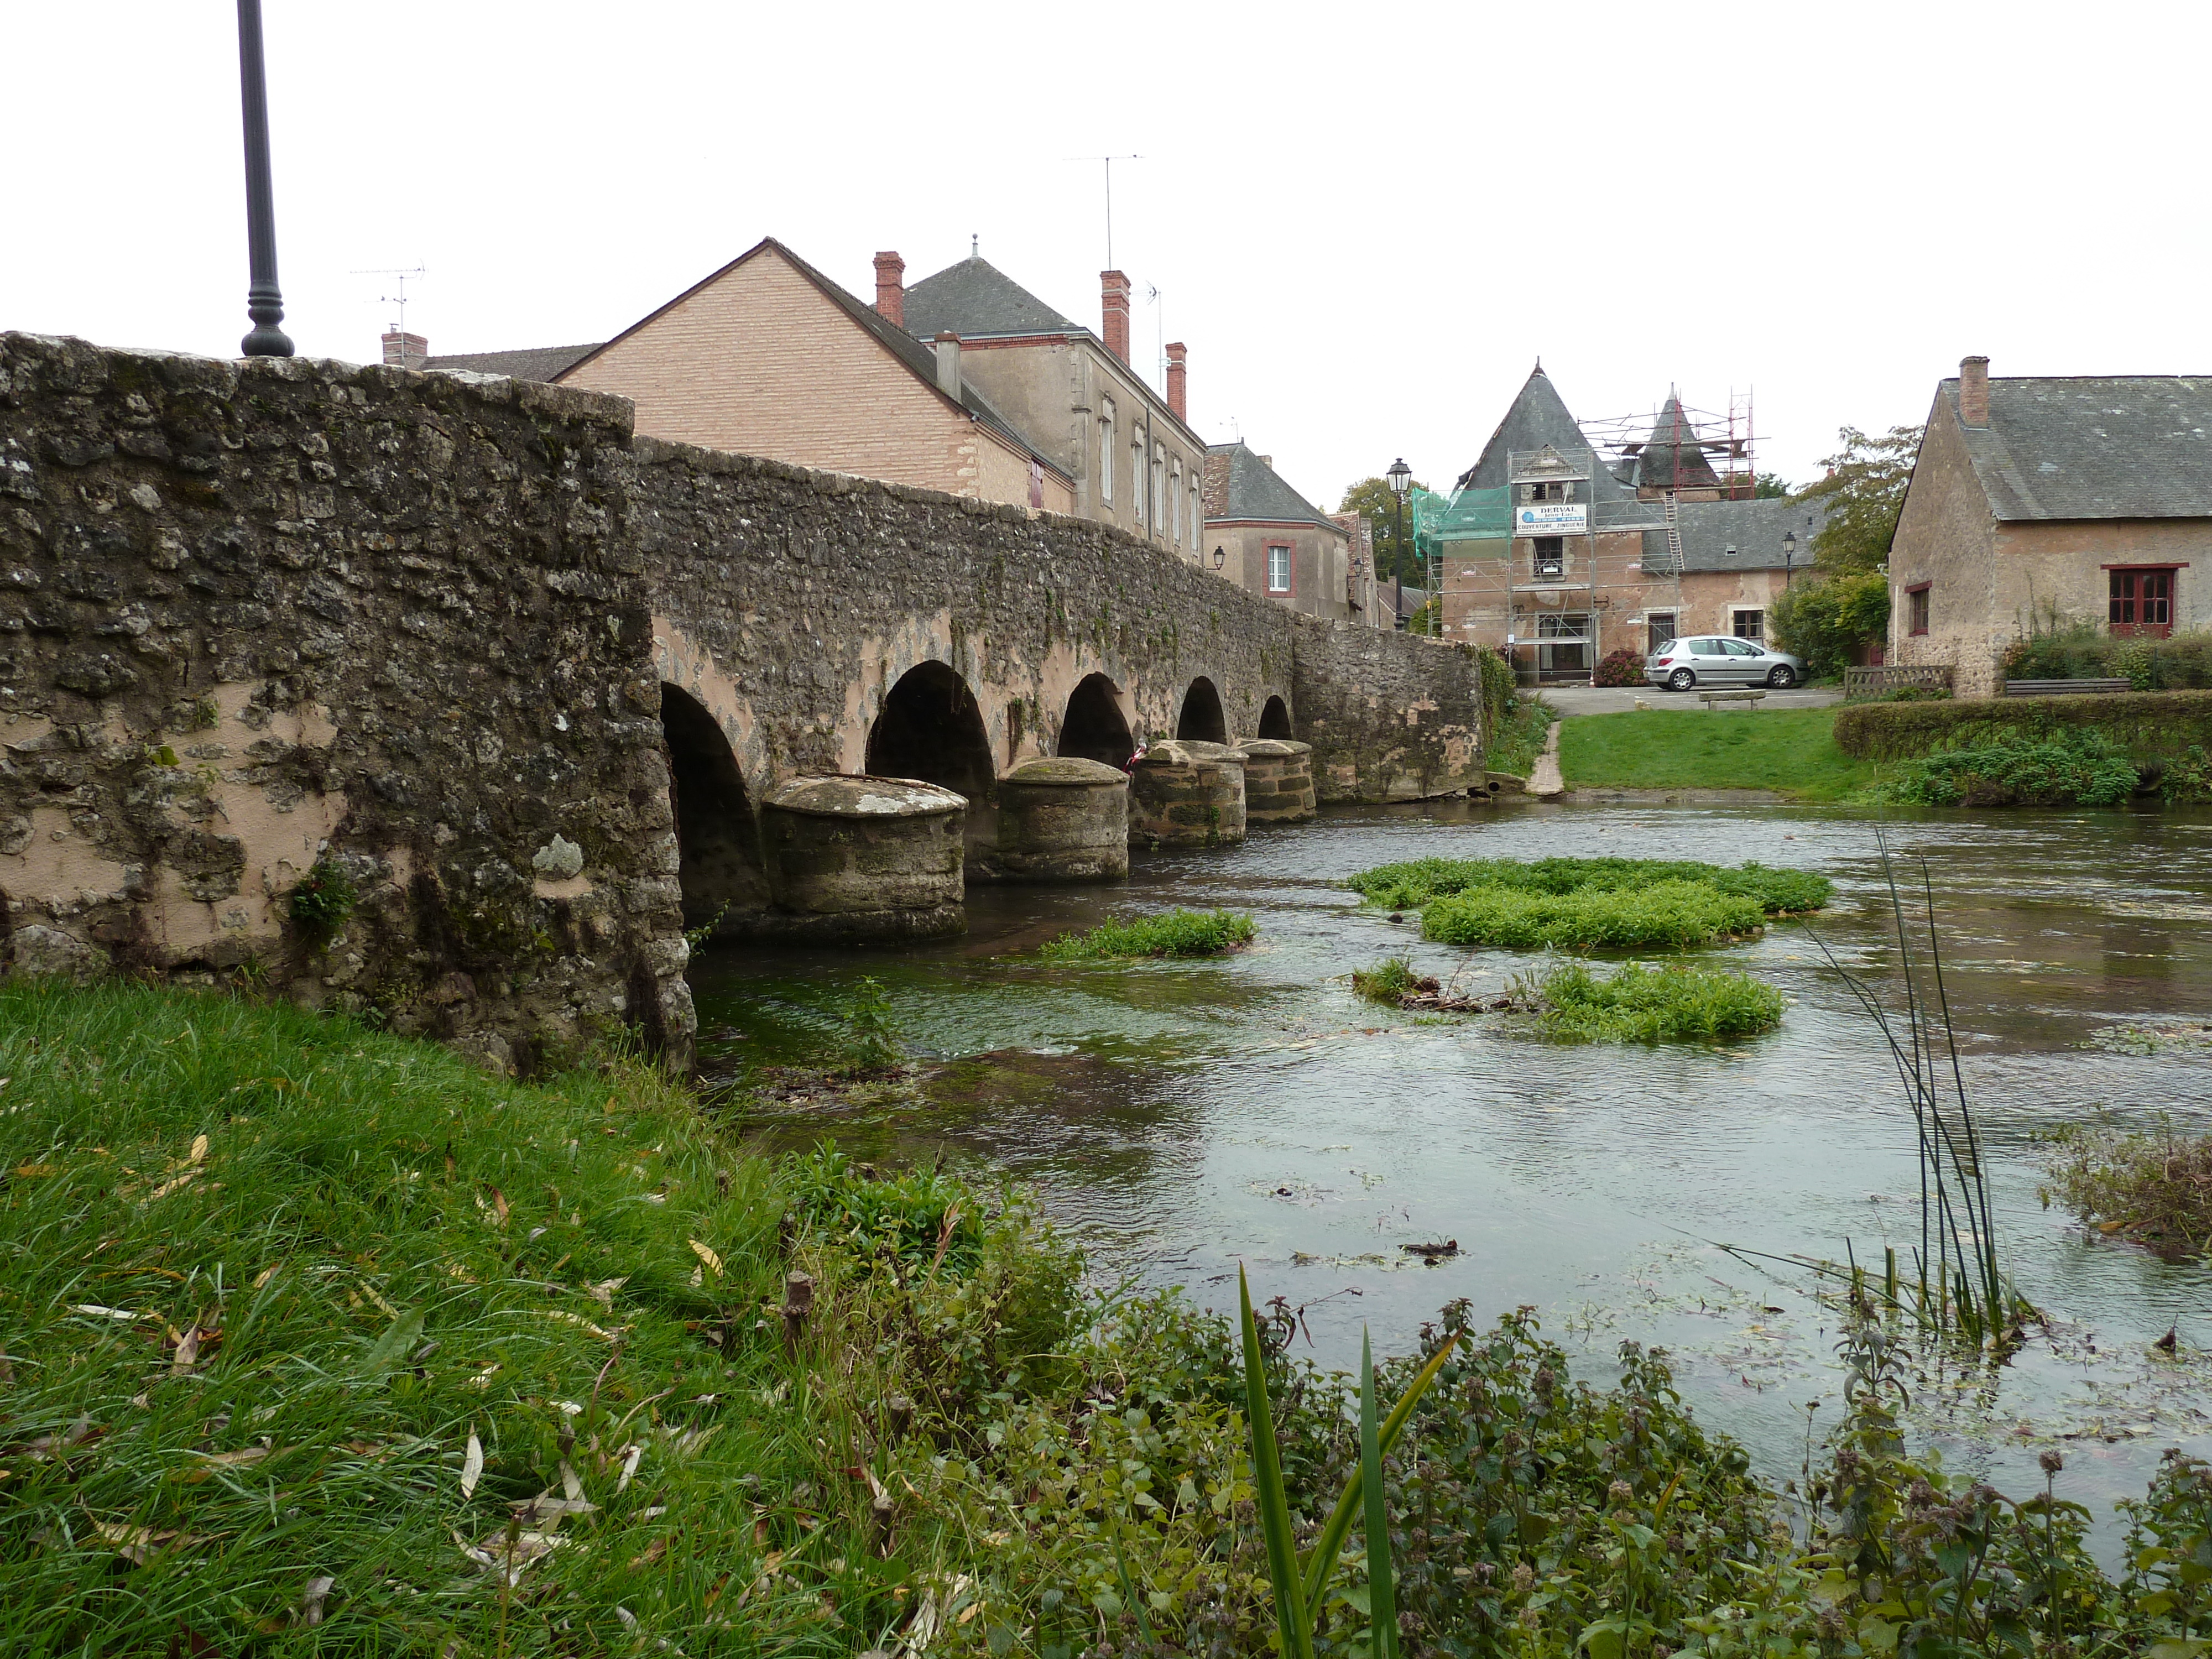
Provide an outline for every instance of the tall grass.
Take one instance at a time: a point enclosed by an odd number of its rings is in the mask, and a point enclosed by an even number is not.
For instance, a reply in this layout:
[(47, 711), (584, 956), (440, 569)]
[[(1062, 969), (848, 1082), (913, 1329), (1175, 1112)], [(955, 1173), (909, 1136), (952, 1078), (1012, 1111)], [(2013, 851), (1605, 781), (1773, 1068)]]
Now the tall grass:
[(1767, 914), (1795, 914), (1822, 908), (1832, 893), (1832, 883), (1816, 873), (1747, 862), (1735, 870), (1696, 860), (1555, 857), (1538, 860), (1422, 859), (1382, 865), (1352, 876), (1346, 884), (1371, 902), (1395, 909), (1418, 909), (1437, 899), (1484, 886), (1559, 896), (1586, 891), (1630, 892), (1670, 882), (1700, 882), (1721, 894), (1753, 898)]
[(1674, 880), (1630, 890), (1593, 889), (1559, 894), (1504, 886), (1478, 886), (1433, 900), (1423, 910), (1424, 937), (1444, 944), (1529, 950), (1686, 949), (1756, 933), (1765, 926), (1765, 913), (1756, 899), (1719, 893), (1705, 883)]
[[(1911, 919), (1887, 843), (1876, 830), (1899, 956), (1903, 1008), (1892, 1011), (1863, 978), (1842, 966), (1817, 933), (1809, 932), (1827, 963), (1869, 1016), (1891, 1059), (1912, 1111), (1917, 1133), (1921, 1240), (1914, 1264), (1913, 1310), (1925, 1324), (1976, 1343), (1999, 1340), (2017, 1320), (2033, 1313), (2001, 1269), (1992, 1206), (1978, 1131), (1964, 1077), (1943, 971), (1930, 876), (1923, 860), (1920, 915)], [(1899, 1276), (1893, 1264), (1884, 1271), (1883, 1293), (1899, 1306)]]
[(1084, 933), (1064, 935), (1044, 945), (1039, 954), (1049, 961), (1075, 961), (1118, 957), (1193, 957), (1218, 954), (1250, 941), (1255, 936), (1256, 926), (1250, 914), (1220, 910), (1203, 912), (1178, 908), (1164, 914), (1103, 924)]
[(1545, 1036), (1559, 1042), (1659, 1042), (1735, 1038), (1771, 1030), (1780, 1024), (1784, 1005), (1780, 992), (1747, 974), (1674, 966), (1647, 968), (1631, 962), (1602, 979), (1579, 963), (1568, 963), (1534, 979), (1527, 988), (1539, 1006), (1538, 1029)]

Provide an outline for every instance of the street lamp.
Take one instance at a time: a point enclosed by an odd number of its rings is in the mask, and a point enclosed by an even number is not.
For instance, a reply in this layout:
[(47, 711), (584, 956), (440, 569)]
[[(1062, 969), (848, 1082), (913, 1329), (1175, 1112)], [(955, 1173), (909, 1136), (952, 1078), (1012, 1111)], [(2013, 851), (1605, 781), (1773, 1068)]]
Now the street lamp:
[(293, 356), (294, 342), (277, 326), (284, 314), (277, 274), (260, 0), (238, 0), (239, 33), (249, 241), (248, 313), (255, 327), (240, 343), (244, 356)]
[(1214, 567), (1218, 573), (1223, 568), (1225, 562), (1225, 550), (1224, 546), (1217, 544), (1212, 556)]
[(1395, 461), (1386, 475), (1395, 501), (1394, 544), (1394, 629), (1404, 624), (1402, 604), (1402, 575), (1404, 552), (1404, 508), (1411, 476), (1410, 469), (1401, 457)]
[(1785, 531), (1783, 544), (1785, 560), (1785, 592), (1790, 588), (1794, 574), (1794, 558), (1796, 549), (1796, 539), (1793, 530)]

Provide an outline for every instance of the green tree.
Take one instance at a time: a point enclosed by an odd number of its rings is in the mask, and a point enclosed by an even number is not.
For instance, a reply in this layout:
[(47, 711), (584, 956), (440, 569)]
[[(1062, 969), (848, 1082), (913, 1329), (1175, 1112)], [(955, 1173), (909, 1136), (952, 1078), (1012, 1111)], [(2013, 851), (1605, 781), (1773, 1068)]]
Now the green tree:
[(1787, 499), (1795, 493), (1790, 484), (1778, 474), (1771, 471), (1762, 471), (1754, 474), (1754, 499)]
[[(1387, 478), (1371, 476), (1346, 488), (1337, 512), (1358, 514), (1374, 524), (1376, 572), (1378, 580), (1389, 582), (1395, 576), (1409, 584), (1419, 585), (1423, 574), (1413, 544), (1414, 538), (1410, 502), (1405, 513), (1405, 544), (1401, 550), (1397, 540), (1397, 503)], [(1427, 485), (1415, 481), (1409, 489), (1425, 489)]]
[(1809, 674), (1816, 678), (1838, 674), (1864, 642), (1886, 635), (1890, 611), (1887, 576), (1877, 569), (1848, 569), (1799, 581), (1769, 607), (1768, 622), (1774, 641), (1782, 648), (1806, 659)]
[(1848, 426), (1838, 429), (1843, 449), (1823, 460), (1827, 475), (1802, 492), (1797, 500), (1826, 501), (1827, 520), (1813, 542), (1816, 563), (1827, 572), (1872, 571), (1886, 564), (1924, 429), (1922, 426), (1897, 426), (1878, 438)]

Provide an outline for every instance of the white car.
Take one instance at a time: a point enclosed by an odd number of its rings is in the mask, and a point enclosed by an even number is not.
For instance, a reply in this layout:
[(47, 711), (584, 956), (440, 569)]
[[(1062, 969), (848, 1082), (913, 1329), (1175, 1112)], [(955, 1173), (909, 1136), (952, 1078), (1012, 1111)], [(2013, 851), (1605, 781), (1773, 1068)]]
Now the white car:
[(1687, 690), (1700, 684), (1763, 685), (1784, 690), (1797, 684), (1806, 677), (1804, 659), (1765, 646), (1759, 641), (1728, 636), (1689, 636), (1673, 640), (1647, 658), (1644, 674), (1649, 684), (1674, 690)]

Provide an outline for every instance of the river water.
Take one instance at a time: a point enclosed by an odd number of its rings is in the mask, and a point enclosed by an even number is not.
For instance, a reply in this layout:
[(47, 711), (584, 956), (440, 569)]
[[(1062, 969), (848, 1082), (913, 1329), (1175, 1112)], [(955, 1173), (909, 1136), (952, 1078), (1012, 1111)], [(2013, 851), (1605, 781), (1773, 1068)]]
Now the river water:
[[(1138, 856), (1127, 884), (1098, 889), (972, 889), (968, 935), (933, 945), (860, 953), (718, 949), (692, 967), (708, 1076), (749, 1085), (822, 1054), (836, 998), (864, 974), (882, 981), (909, 1048), (948, 1060), (922, 1104), (896, 1095), (859, 1108), (771, 1097), (742, 1114), (773, 1145), (835, 1139), (863, 1155), (935, 1156), (1030, 1182), (1102, 1273), (1184, 1285), (1202, 1304), (1232, 1309), (1240, 1261), (1260, 1301), (1279, 1294), (1302, 1308), (1317, 1359), (1348, 1364), (1364, 1323), (1382, 1351), (1408, 1348), (1424, 1317), (1462, 1296), (1484, 1316), (1532, 1304), (1584, 1375), (1606, 1380), (1620, 1340), (1663, 1343), (1699, 1416), (1738, 1437), (1773, 1480), (1796, 1474), (1808, 1437), (1837, 1417), (1836, 1316), (1806, 1272), (1717, 1248), (1876, 1263), (1920, 1243), (1915, 1131), (1905, 1095), (1871, 1023), (1795, 924), (1707, 955), (1770, 979), (1790, 1000), (1779, 1031), (1725, 1045), (1553, 1047), (1486, 1017), (1419, 1019), (1355, 999), (1347, 975), (1393, 953), (1464, 986), (1499, 988), (1540, 958), (1430, 945), (1336, 884), (1360, 868), (1411, 856), (1632, 855), (1795, 866), (1831, 875), (1838, 897), (1812, 925), (1837, 957), (1896, 1000), (1902, 983), (1877, 831), (1902, 876), (1932, 884), (1955, 1027), (1992, 1186), (2003, 1266), (2049, 1322), (2002, 1367), (1927, 1355), (1913, 1421), (1947, 1461), (2025, 1497), (2046, 1445), (2066, 1454), (2061, 1492), (2098, 1508), (2139, 1491), (2166, 1445), (2212, 1455), (2212, 1269), (2166, 1265), (2040, 1205), (2045, 1132), (2100, 1120), (2212, 1132), (2212, 812), (1883, 813), (1796, 807), (1437, 804), (1328, 811), (1316, 823), (1256, 831), (1241, 848)], [(1249, 910), (1261, 930), (1255, 947), (1220, 961), (1048, 966), (1033, 951), (1059, 932), (1175, 905)], [(1399, 1247), (1449, 1237), (1462, 1254), (1427, 1267)], [(2148, 1346), (2177, 1327), (2178, 1358)]]

